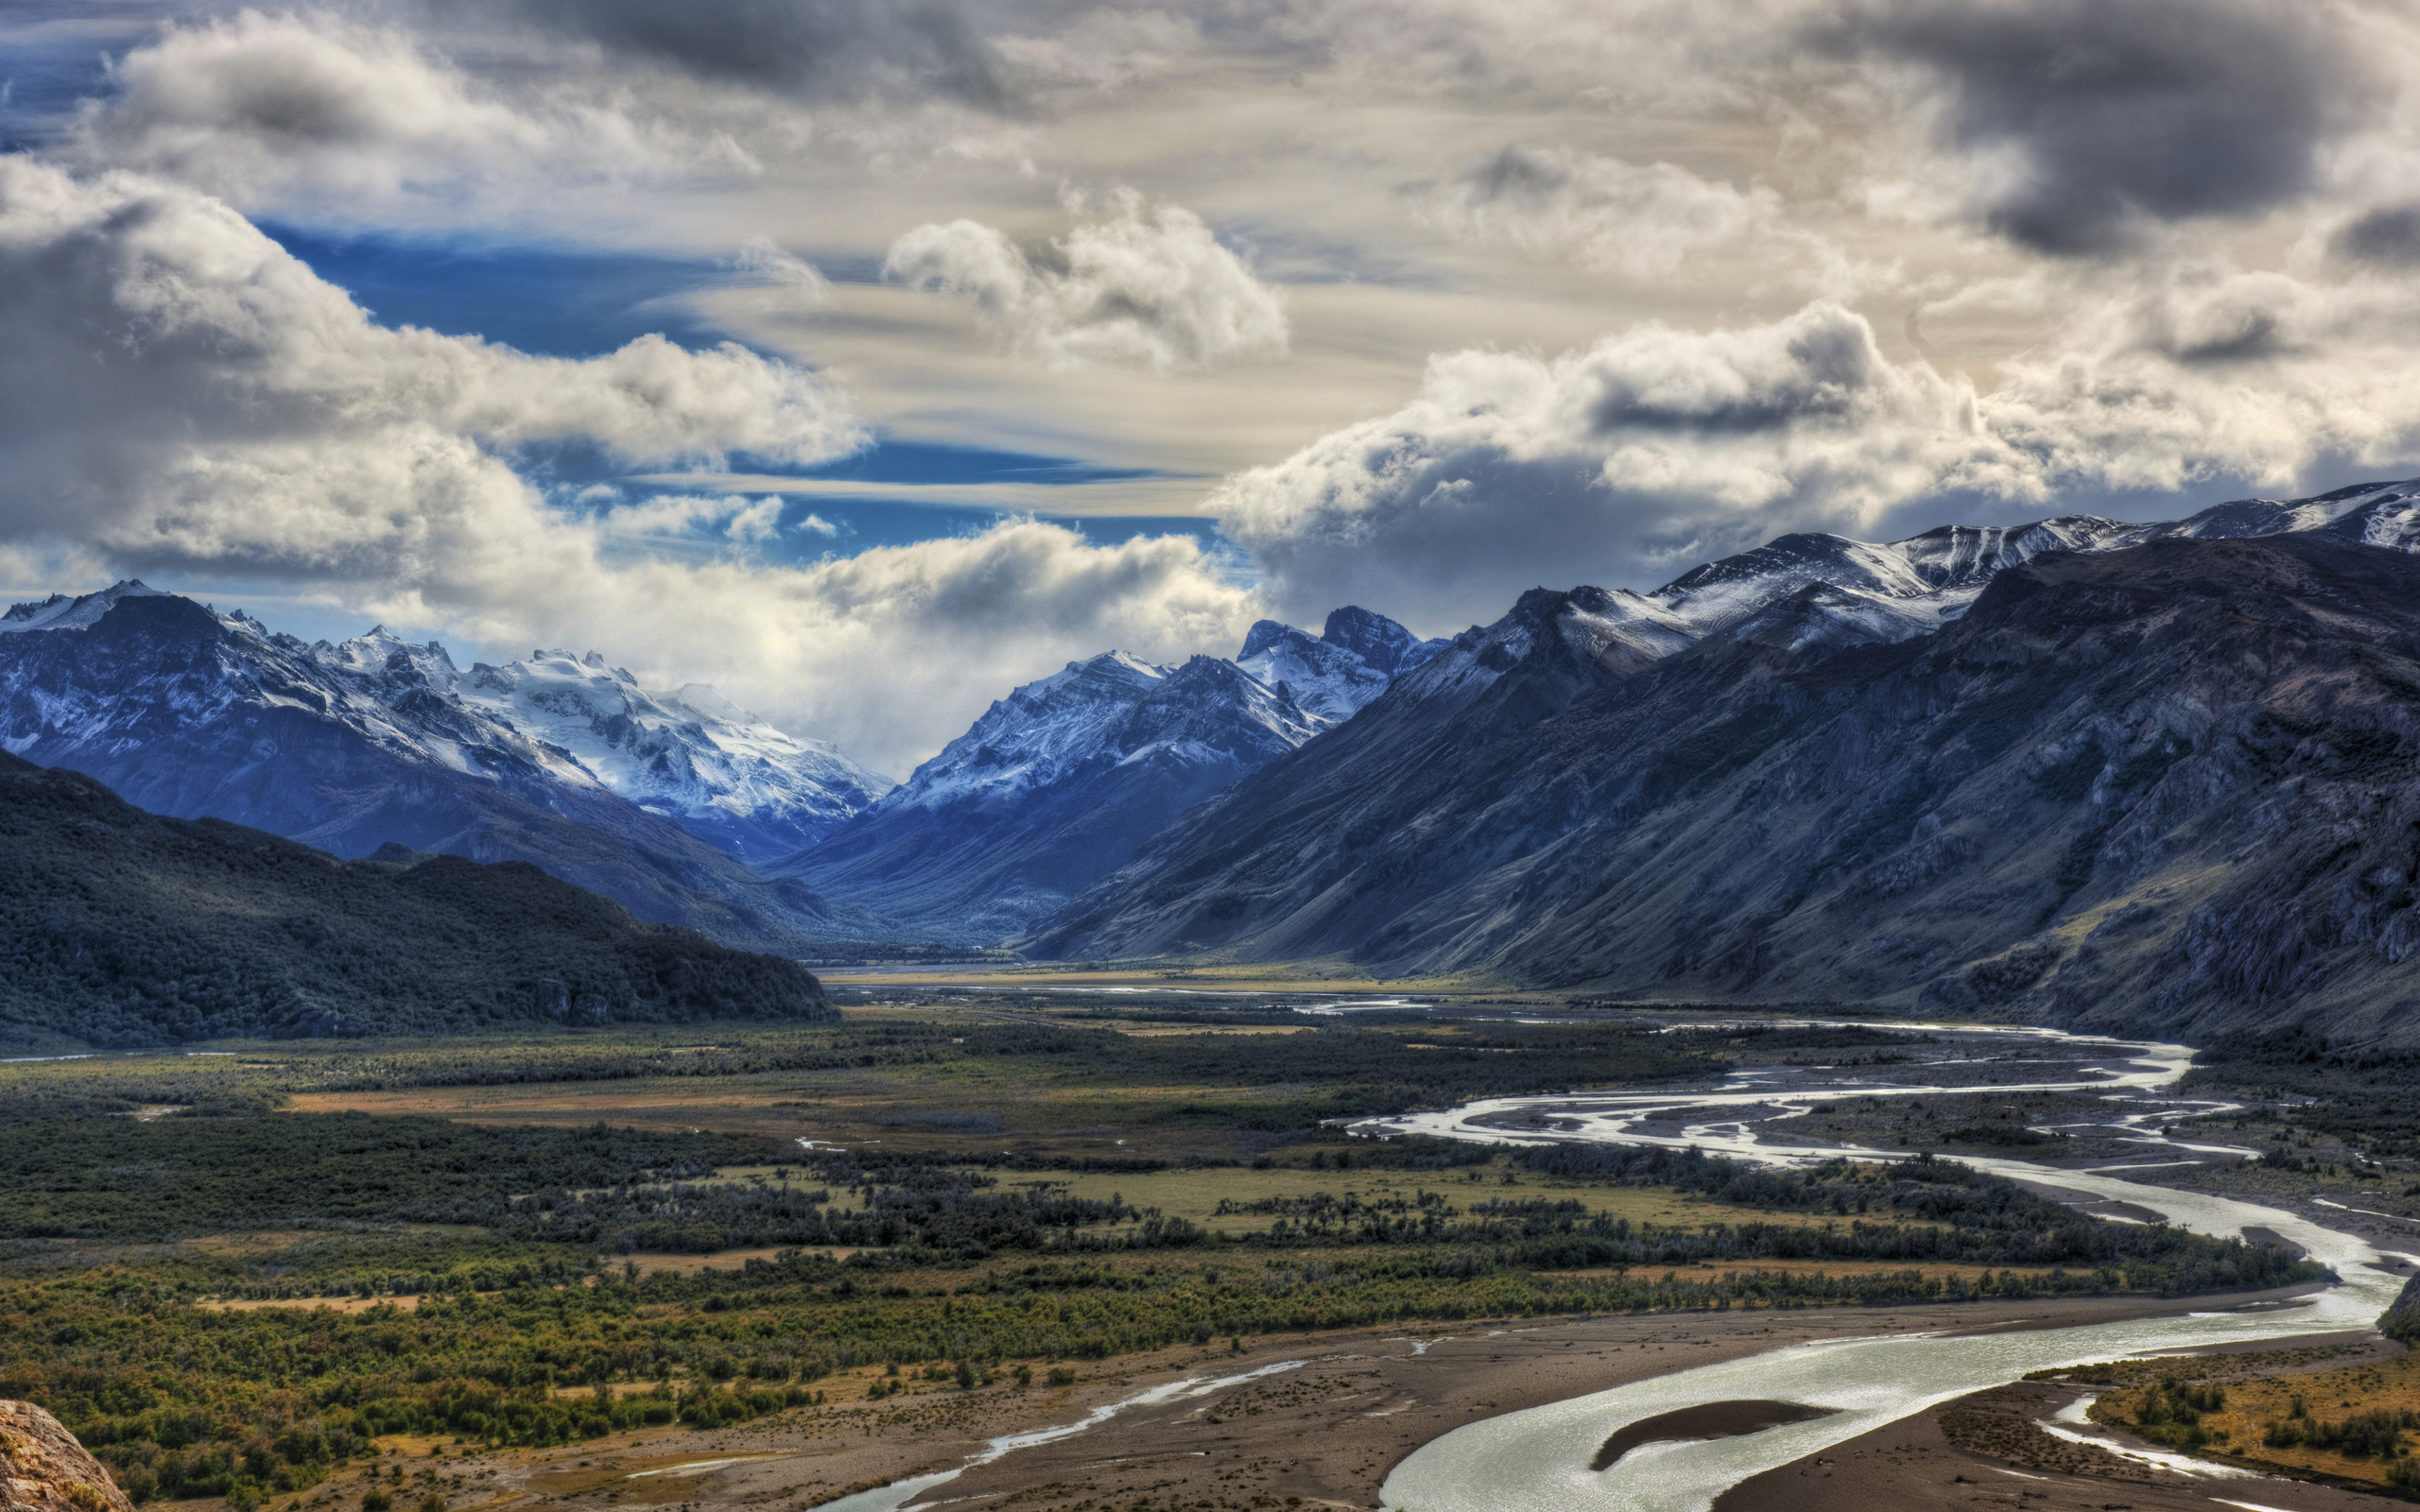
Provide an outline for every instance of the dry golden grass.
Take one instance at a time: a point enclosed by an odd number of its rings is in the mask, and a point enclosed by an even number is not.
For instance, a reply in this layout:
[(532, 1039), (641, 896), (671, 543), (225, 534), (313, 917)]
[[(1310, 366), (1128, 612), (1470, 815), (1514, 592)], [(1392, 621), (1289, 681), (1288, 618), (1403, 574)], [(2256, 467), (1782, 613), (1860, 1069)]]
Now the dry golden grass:
[(1711, 1261), (1703, 1263), (1634, 1267), (1627, 1271), (1606, 1268), (1539, 1272), (1544, 1275), (1579, 1280), (1676, 1273), (1683, 1280), (1710, 1281), (1731, 1275), (1799, 1275), (1832, 1278), (1846, 1278), (1901, 1274), (1914, 1269), (1927, 1279), (1974, 1280), (2005, 1273), (2031, 1276), (2047, 1275), (2052, 1267), (1988, 1266), (1927, 1263), (1887, 1261)]
[(404, 1313), (417, 1312), (422, 1299), (418, 1295), (366, 1297), (354, 1297), (298, 1299), (205, 1299), (194, 1305), (208, 1311), (243, 1312), (273, 1309), (321, 1310), (347, 1314), (360, 1314), (383, 1306)]
[[(2271, 1448), (2262, 1441), (2273, 1424), (2291, 1420), (2298, 1399), (2311, 1419), (2333, 1422), (2374, 1411), (2420, 1411), (2420, 1351), (2370, 1361), (2329, 1370), (2222, 1382), (2226, 1403), (2221, 1410), (2202, 1414), (2201, 1424), (2215, 1441), (2203, 1452), (2228, 1462), (2380, 1486), (2386, 1485), (2392, 1459), (2346, 1454), (2305, 1446)], [(2140, 1399), (2166, 1374), (2183, 1379), (2226, 1373), (2226, 1355), (2189, 1360), (2127, 1362), (2126, 1385), (2103, 1395), (2092, 1410), (2094, 1419), (2124, 1432), (2138, 1414)], [(2406, 1431), (2401, 1436), (2406, 1448), (2420, 1447), (2420, 1431)]]

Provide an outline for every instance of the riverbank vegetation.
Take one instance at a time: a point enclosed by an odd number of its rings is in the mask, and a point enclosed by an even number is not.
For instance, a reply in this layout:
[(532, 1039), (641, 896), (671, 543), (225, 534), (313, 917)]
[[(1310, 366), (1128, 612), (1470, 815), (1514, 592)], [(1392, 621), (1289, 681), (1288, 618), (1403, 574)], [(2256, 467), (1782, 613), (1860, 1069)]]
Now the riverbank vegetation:
[(145, 1501), (217, 1494), (238, 1504), (305, 1491), (400, 1435), (424, 1447), (569, 1444), (659, 1424), (704, 1428), (896, 1393), (1040, 1381), (1168, 1347), (1227, 1350), (1286, 1333), (1652, 1309), (1719, 1311), (2281, 1286), (2323, 1274), (2285, 1253), (2152, 1226), (2102, 1224), (1945, 1160), (1829, 1164), (1781, 1174), (1689, 1152), (1487, 1147), (1429, 1139), (1352, 1140), (1320, 1120), (1507, 1093), (1709, 1077), (1744, 1059), (1898, 1054), (1910, 1038), (1866, 1028), (1661, 1032), (1626, 1023), (1197, 1023), (1000, 1020), (984, 1010), (936, 1018), (873, 1009), (834, 1026), (715, 1026), (680, 1045), (617, 1030), (427, 1043), (242, 1046), (230, 1055), (123, 1057), (0, 1067), (0, 1131), (19, 1155), (0, 1170), (0, 1390), (53, 1410)]
[(2325, 1367), (2329, 1357), (2347, 1352), (2341, 1347), (2318, 1346), (2293, 1349), (2118, 1362), (2042, 1374), (2106, 1385), (2088, 1412), (2094, 1421), (2163, 1446), (2286, 1476), (2342, 1484), (2420, 1501), (2420, 1468), (2413, 1455), (2420, 1443), (2420, 1353)]

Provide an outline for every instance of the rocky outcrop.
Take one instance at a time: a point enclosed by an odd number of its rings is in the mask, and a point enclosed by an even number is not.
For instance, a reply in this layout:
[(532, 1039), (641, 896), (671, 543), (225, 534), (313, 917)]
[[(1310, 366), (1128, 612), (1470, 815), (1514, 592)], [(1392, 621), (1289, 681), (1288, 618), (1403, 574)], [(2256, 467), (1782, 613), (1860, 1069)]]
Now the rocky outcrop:
[(116, 1486), (106, 1469), (49, 1413), (28, 1402), (0, 1400), (0, 1512), (133, 1512), (133, 1503)]

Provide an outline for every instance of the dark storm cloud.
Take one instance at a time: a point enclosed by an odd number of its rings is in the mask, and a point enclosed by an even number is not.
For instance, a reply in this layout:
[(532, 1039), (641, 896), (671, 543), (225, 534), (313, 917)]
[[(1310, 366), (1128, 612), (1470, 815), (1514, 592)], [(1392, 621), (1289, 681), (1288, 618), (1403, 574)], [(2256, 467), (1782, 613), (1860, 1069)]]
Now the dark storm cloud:
[(2420, 203), (2374, 210), (2350, 222), (2332, 238), (2331, 249), (2339, 257), (2372, 264), (2410, 268), (2420, 267)]
[[(2318, 7), (2266, 0), (2028, 0), (2024, 4), (1946, 0), (1900, 0), (1851, 10), (1822, 25), (1817, 39), (1832, 50), (1915, 64), (1932, 76), (1943, 91), (1941, 129), (1948, 146), (1976, 156), (1986, 179), (1979, 208), (1992, 230), (2053, 255), (2087, 255), (2119, 249), (2148, 222), (2256, 214), (2301, 196), (2312, 186), (2322, 150), (2350, 126), (2364, 72)], [(1994, 160), (2013, 160), (2017, 171), (2004, 179), (1992, 171)]]
[(433, 9), (474, 25), (517, 19), (552, 32), (590, 42), (627, 59), (662, 64), (695, 76), (813, 97), (849, 98), (929, 94), (983, 109), (1000, 110), (1008, 103), (991, 46), (958, 7), (929, 0), (434, 0)]

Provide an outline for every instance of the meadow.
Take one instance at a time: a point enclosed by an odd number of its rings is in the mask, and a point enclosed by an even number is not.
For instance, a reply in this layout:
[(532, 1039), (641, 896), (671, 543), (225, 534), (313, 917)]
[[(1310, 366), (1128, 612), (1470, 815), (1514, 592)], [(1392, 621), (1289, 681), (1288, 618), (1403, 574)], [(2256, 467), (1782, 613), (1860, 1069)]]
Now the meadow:
[[(371, 1043), (233, 1045), (217, 1052), (0, 1065), (0, 1131), (23, 1156), (0, 1169), (0, 1388), (57, 1412), (140, 1499), (301, 1497), (380, 1446), (556, 1445), (673, 1423), (704, 1428), (903, 1392), (1046, 1383), (1128, 1355), (1326, 1330), (1658, 1309), (1730, 1310), (2284, 1285), (2316, 1273), (2276, 1251), (2084, 1217), (1946, 1160), (1831, 1165), (1786, 1176), (1675, 1151), (1496, 1150), (1434, 1140), (1352, 1141), (1321, 1120), (1506, 1092), (1708, 1078), (1743, 1057), (1889, 1055), (1901, 1038), (1872, 1029), (1655, 1032), (1619, 1023), (1245, 1022), (939, 1003), (857, 1010), (838, 1025), (684, 1027), (678, 1044), (635, 1029)], [(746, 1263), (704, 1270), (662, 1262), (746, 1250)]]

